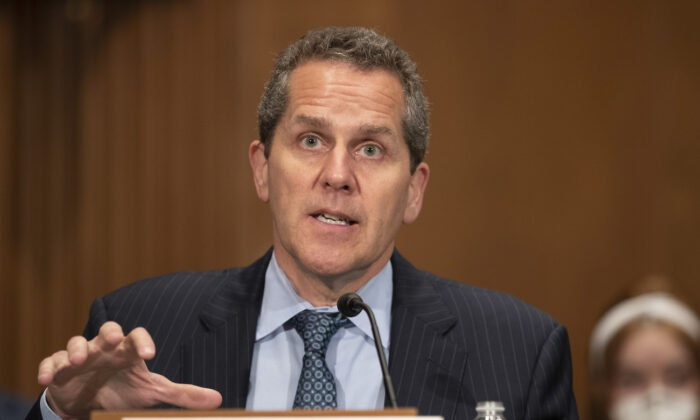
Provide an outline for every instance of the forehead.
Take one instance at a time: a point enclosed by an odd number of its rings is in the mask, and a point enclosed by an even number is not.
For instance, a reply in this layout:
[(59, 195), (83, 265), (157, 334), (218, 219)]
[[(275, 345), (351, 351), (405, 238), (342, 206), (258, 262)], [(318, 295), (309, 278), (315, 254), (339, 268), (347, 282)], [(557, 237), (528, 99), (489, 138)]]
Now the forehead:
[(618, 355), (618, 361), (622, 364), (639, 364), (643, 365), (651, 363), (662, 365), (669, 363), (688, 363), (692, 362), (691, 350), (681, 338), (678, 332), (668, 326), (660, 324), (656, 325), (644, 325), (632, 331), (626, 339), (622, 342)]
[(300, 112), (318, 111), (361, 114), (368, 118), (388, 118), (399, 125), (404, 106), (404, 93), (398, 77), (392, 72), (382, 69), (365, 70), (344, 62), (325, 60), (311, 60), (300, 65), (291, 72), (289, 82), (289, 100), (286, 112), (287, 116)]

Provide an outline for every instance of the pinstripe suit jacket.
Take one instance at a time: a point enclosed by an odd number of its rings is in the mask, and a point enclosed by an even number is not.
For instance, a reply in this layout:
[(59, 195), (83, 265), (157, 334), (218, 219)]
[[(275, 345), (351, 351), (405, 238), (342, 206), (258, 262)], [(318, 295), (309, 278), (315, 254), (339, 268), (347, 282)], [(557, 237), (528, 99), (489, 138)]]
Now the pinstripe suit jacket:
[[(416, 269), (395, 250), (392, 259), (394, 285), (389, 363), (399, 405), (417, 407), (421, 414), (439, 414), (448, 419), (470, 419), (474, 417), (476, 401), (499, 400), (505, 404), (507, 419), (578, 419), (572, 388), (570, 351), (566, 330), (546, 314), (511, 296), (443, 279)], [(84, 335), (92, 339), (104, 321), (115, 320), (127, 331), (141, 325), (151, 333), (157, 348), (156, 358), (146, 363), (150, 369), (178, 382), (190, 383), (218, 390), (223, 395), (223, 407), (245, 407), (257, 320), (261, 305), (265, 274), (271, 255), (271, 251), (249, 267), (206, 272), (183, 272), (137, 282), (109, 294), (93, 303)]]

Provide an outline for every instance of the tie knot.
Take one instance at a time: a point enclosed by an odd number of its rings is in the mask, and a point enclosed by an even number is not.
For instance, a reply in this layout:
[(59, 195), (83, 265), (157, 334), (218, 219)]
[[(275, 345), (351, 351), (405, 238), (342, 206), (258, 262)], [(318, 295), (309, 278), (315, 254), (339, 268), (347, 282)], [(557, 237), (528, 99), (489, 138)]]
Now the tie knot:
[(346, 321), (339, 313), (322, 313), (309, 310), (304, 310), (292, 318), (292, 324), (303, 340), (305, 353), (312, 352), (317, 352), (325, 355), (328, 344), (331, 338)]

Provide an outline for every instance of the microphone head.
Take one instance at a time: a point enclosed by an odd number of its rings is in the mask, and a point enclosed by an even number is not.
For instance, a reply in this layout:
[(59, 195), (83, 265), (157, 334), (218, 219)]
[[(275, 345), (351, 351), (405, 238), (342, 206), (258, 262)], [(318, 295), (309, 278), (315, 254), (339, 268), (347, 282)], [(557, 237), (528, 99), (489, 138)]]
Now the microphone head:
[(338, 310), (344, 315), (348, 317), (353, 317), (359, 314), (362, 310), (363, 301), (361, 297), (355, 293), (350, 292), (345, 294), (340, 297), (337, 303)]

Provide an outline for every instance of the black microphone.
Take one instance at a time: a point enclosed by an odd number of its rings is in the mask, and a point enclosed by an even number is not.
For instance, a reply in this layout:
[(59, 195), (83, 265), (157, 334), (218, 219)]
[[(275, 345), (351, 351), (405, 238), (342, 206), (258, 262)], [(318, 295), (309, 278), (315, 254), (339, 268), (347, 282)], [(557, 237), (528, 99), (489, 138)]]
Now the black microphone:
[(371, 326), (375, 344), (382, 371), (385, 388), (386, 393), (393, 408), (398, 408), (393, 385), (389, 372), (383, 347), (380, 335), (373, 312), (369, 305), (365, 304), (361, 297), (355, 293), (346, 293), (340, 297), (337, 303), (338, 310), (344, 315), (348, 317), (353, 317), (357, 315), (364, 309), (367, 313)]

